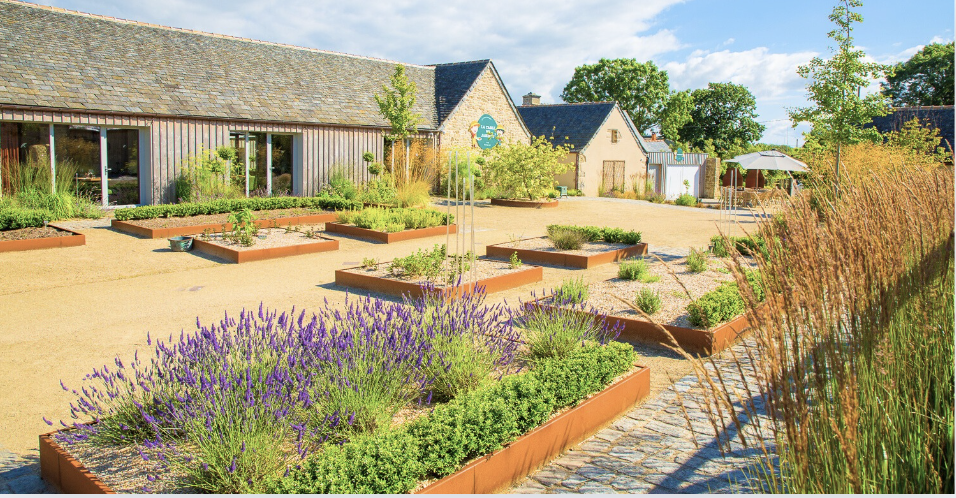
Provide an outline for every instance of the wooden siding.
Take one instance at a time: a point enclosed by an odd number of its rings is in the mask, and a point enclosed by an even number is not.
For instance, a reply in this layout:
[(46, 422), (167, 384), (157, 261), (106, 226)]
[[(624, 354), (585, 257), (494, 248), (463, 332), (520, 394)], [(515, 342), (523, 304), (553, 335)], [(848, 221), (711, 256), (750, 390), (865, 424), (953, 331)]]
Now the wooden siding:
[[(0, 106), (0, 121), (31, 122), (116, 127), (132, 127), (146, 129), (150, 138), (149, 151), (151, 198), (153, 204), (174, 202), (174, 181), (184, 160), (203, 150), (213, 150), (219, 146), (228, 145), (230, 132), (240, 131), (298, 135), (301, 145), (301, 191), (297, 195), (314, 195), (326, 181), (332, 168), (340, 165), (352, 174), (353, 179), (363, 181), (368, 179), (367, 169), (361, 154), (370, 150), (380, 163), (384, 158), (384, 138), (389, 129), (324, 125), (313, 125), (134, 115), (47, 110)], [(421, 132), (418, 137), (435, 137), (435, 132)]]

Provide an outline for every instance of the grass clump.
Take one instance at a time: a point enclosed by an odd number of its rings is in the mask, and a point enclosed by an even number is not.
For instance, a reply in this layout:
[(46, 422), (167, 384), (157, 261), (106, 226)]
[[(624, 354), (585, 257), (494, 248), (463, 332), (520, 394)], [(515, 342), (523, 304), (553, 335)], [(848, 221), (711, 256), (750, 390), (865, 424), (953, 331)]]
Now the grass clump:
[(653, 291), (647, 288), (642, 288), (637, 294), (635, 300), (635, 305), (646, 314), (652, 315), (661, 309), (661, 298), (659, 292)]
[(551, 230), (548, 231), (548, 237), (555, 248), (562, 251), (573, 250), (579, 250), (587, 240), (586, 236), (579, 231), (562, 228)]
[(580, 304), (586, 301), (589, 295), (588, 286), (583, 280), (583, 278), (564, 280), (554, 294), (555, 298), (561, 302), (576, 304)]
[(601, 241), (611, 243), (620, 243), (630, 245), (634, 245), (641, 242), (641, 232), (629, 231), (620, 228), (587, 226), (559, 225), (548, 225), (547, 230), (550, 238), (554, 232), (576, 232), (580, 234), (586, 242), (597, 242)]
[(643, 258), (627, 259), (622, 261), (618, 270), (618, 278), (629, 280), (637, 280), (645, 283), (649, 283), (659, 281), (659, 276), (649, 274), (649, 267), (647, 261)]
[(695, 248), (691, 248), (689, 253), (685, 260), (687, 268), (694, 273), (701, 273), (707, 270), (707, 257), (704, 251)]

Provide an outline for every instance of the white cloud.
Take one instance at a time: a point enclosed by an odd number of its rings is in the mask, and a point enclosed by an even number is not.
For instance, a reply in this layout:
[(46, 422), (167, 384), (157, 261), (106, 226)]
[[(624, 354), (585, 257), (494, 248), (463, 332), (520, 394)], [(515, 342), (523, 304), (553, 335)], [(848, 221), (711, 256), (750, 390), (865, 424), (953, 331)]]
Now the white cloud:
[(735, 39), (731, 37), (732, 38), (729, 38), (722, 43), (723, 46), (727, 46), (733, 44), (735, 41)]
[(664, 65), (670, 77), (672, 84), (679, 89), (692, 89), (706, 87), (708, 82), (730, 82), (746, 86), (759, 100), (772, 101), (792, 96), (794, 92), (803, 88), (804, 82), (796, 73), (798, 65), (805, 64), (817, 54), (813, 52), (781, 53), (771, 53), (767, 47), (758, 47), (744, 51), (735, 51), (725, 50), (717, 52), (703, 51), (695, 51), (683, 62), (671, 62)]

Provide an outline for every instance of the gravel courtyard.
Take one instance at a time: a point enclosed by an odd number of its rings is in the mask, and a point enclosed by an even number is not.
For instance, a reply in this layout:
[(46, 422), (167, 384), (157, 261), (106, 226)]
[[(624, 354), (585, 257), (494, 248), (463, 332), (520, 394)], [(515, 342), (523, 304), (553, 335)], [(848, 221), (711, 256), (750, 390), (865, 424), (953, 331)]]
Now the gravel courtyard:
[[(28, 459), (36, 458), (38, 434), (51, 430), (40, 417), (69, 421), (69, 397), (60, 387), (60, 381), (74, 387), (93, 367), (112, 364), (115, 355), (129, 359), (138, 348), (145, 351), (147, 330), (155, 337), (194, 330), (197, 317), (205, 323), (221, 319), (225, 310), (231, 314), (263, 304), (281, 310), (317, 308), (325, 300), (339, 304), (347, 298), (345, 289), (334, 285), (334, 270), (360, 264), (365, 257), (385, 261), (445, 242), (444, 236), (384, 245), (341, 236), (339, 251), (234, 265), (196, 253), (171, 253), (165, 239), (145, 240), (111, 230), (105, 219), (60, 223), (87, 235), (87, 246), (0, 254), (0, 308), (3, 318), (0, 328), (0, 447)], [(476, 254), (483, 255), (486, 244), (507, 242), (514, 237), (545, 236), (547, 224), (606, 225), (641, 231), (652, 253), (679, 254), (691, 247), (704, 247), (718, 231), (719, 211), (710, 209), (685, 208), (638, 201), (572, 199), (553, 209), (496, 208), (484, 203), (475, 208)], [(589, 270), (544, 267), (544, 281), (490, 296), (491, 301), (505, 300), (513, 304), (551, 288), (567, 278), (582, 276), (590, 283), (616, 275), (616, 263)], [(638, 348), (652, 369), (652, 389), (659, 392), (688, 373), (689, 367), (673, 353), (645, 346)], [(745, 218), (732, 235), (755, 229), (753, 218)]]

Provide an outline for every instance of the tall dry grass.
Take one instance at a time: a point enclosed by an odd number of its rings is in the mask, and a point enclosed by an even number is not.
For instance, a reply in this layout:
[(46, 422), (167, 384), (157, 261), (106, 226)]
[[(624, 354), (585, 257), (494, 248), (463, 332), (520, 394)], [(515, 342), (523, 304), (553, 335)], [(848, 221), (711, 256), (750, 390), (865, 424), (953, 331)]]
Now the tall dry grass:
[[(827, 173), (810, 180), (812, 196), (795, 197), (783, 213), (760, 228), (771, 249), (766, 256), (757, 256), (767, 300), (762, 307), (745, 285), (740, 285), (752, 318), (755, 346), (746, 356), (733, 358), (741, 375), (751, 368), (757, 380), (751, 392), (721, 377), (712, 374), (717, 364), (698, 361), (694, 367), (709, 389), (705, 409), (715, 429), (735, 426), (740, 442), (763, 450), (756, 467), (762, 491), (797, 493), (953, 493), (954, 358), (953, 271), (954, 186), (953, 169), (932, 162), (907, 161), (897, 152), (869, 146), (848, 149), (838, 196)], [(756, 407), (764, 405), (777, 448), (764, 447), (741, 427), (741, 420), (761, 421)], [(739, 259), (733, 271), (739, 283), (745, 282)]]

